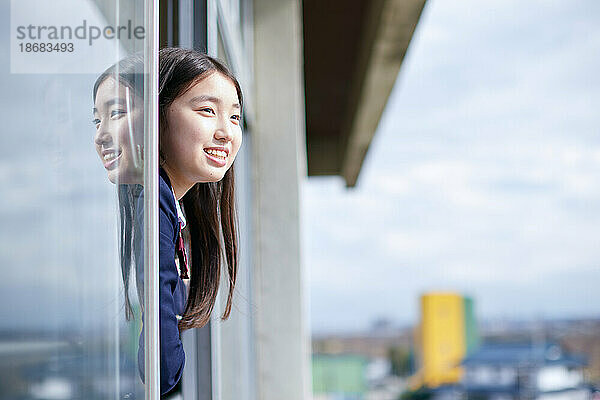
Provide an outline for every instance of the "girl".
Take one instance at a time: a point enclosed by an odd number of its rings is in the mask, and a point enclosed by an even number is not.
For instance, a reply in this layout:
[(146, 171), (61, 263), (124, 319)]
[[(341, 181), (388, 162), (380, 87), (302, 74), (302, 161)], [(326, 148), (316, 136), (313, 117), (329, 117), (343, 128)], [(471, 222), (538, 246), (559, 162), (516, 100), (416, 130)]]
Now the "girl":
[[(238, 267), (237, 246), (237, 227), (235, 203), (233, 163), (242, 142), (241, 119), (243, 100), (239, 83), (224, 65), (215, 59), (193, 50), (167, 47), (159, 52), (159, 146), (160, 160), (159, 183), (159, 250), (161, 393), (165, 394), (173, 390), (181, 378), (185, 360), (180, 334), (185, 329), (204, 326), (208, 322), (215, 303), (222, 268), (227, 268), (228, 284), (228, 295), (222, 319), (229, 318)], [(105, 119), (118, 118), (118, 112), (101, 109), (103, 84), (111, 79), (140, 94), (138, 82), (141, 58), (132, 57), (134, 61), (125, 61), (136, 68), (115, 68), (107, 70), (97, 81), (94, 90), (97, 115), (97, 130), (101, 132)], [(136, 148), (137, 144), (122, 143), (120, 148), (100, 139), (101, 134), (97, 134), (96, 146), (113, 183), (129, 181), (130, 169), (125, 147)], [(138, 354), (138, 365), (143, 380), (144, 361), (143, 329)], [(138, 289), (141, 286), (143, 268), (137, 268)], [(129, 212), (129, 220), (141, 218), (141, 212)], [(124, 263), (123, 246), (121, 252), (123, 270), (130, 268)], [(128, 273), (123, 272), (123, 278), (127, 290)], [(126, 297), (127, 316), (132, 312)], [(129, 183), (141, 183), (140, 175)], [(115, 93), (114, 88), (106, 84), (106, 89)], [(140, 247), (133, 239), (133, 247)], [(132, 244), (130, 237), (124, 241)]]
[[(180, 332), (186, 329), (203, 326), (208, 322), (215, 303), (222, 267), (227, 266), (229, 291), (222, 319), (226, 319), (230, 314), (238, 264), (237, 251), (237, 227), (234, 190), (234, 171), (232, 166), (242, 141), (241, 118), (243, 99), (239, 83), (222, 63), (206, 55), (189, 49), (167, 48), (159, 52), (160, 177), (159, 182), (160, 254), (161, 392), (166, 392), (175, 386), (181, 377), (185, 357), (180, 339)], [(190, 259), (186, 257), (182, 231), (183, 226), (189, 231)], [(189, 279), (187, 298), (183, 280)], [(180, 211), (182, 202), (185, 215)]]

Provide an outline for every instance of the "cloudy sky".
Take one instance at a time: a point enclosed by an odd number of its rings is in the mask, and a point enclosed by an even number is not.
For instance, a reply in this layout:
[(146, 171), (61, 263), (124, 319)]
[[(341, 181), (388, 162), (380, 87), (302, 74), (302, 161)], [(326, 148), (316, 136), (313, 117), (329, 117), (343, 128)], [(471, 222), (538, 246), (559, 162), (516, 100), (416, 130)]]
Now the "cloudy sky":
[[(71, 27), (81, 23), (81, 16), (85, 15), (89, 24), (103, 25), (103, 18), (91, 3), (62, 0), (31, 12), (33, 4), (13, 3), (18, 6), (9, 8), (10, 2), (0, 1), (0, 85), (4, 91), (0, 97), (2, 128), (0, 136), (0, 186), (7, 189), (0, 198), (0, 265), (2, 272), (0, 311), (0, 329), (42, 328), (57, 331), (66, 325), (73, 325), (72, 332), (94, 330), (99, 335), (105, 334), (113, 322), (122, 317), (122, 302), (117, 301), (121, 288), (117, 258), (116, 200), (114, 186), (108, 181), (93, 145), (92, 87), (98, 74), (45, 74), (54, 66), (29, 60), (42, 73), (12, 74), (9, 61), (15, 61), (10, 51), (11, 23), (22, 22), (44, 25), (62, 24), (69, 14)], [(101, 71), (119, 59), (118, 47), (108, 52), (109, 46), (97, 46), (101, 49), (93, 55), (74, 52), (73, 69)], [(15, 72), (23, 72), (22, 65), (16, 63)], [(71, 14), (60, 13), (70, 5)], [(103, 331), (97, 330), (98, 325), (109, 326)]]
[(355, 189), (347, 190), (340, 177), (310, 178), (303, 186), (303, 243), (310, 301), (310, 318), (312, 332), (364, 329), (377, 317), (388, 317), (400, 325), (417, 322), (419, 294), (432, 290), (456, 290), (474, 297), (479, 319), (600, 316), (600, 97), (600, 2), (593, 0), (527, 0), (451, 1), (429, 0), (424, 11)]

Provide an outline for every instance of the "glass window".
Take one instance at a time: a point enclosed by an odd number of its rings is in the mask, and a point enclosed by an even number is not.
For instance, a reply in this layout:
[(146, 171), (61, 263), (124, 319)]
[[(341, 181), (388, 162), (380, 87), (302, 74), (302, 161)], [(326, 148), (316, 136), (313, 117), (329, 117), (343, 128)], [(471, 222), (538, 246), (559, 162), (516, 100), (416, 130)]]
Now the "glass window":
[[(222, 279), (220, 294), (211, 323), (216, 351), (213, 355), (213, 363), (217, 366), (220, 385), (219, 389), (220, 399), (253, 399), (255, 391), (254, 384), (253, 318), (254, 308), (252, 292), (252, 260), (251, 225), (252, 217), (251, 168), (251, 159), (252, 149), (251, 136), (246, 126), (244, 126), (242, 146), (239, 151), (234, 165), (236, 177), (236, 198), (238, 213), (240, 234), (240, 264), (237, 276), (232, 311), (227, 321), (221, 321), (220, 317), (227, 300), (228, 287), (226, 278)], [(219, 27), (217, 57), (225, 62), (237, 76), (241, 75), (239, 70), (235, 69), (227, 55), (231, 53), (231, 48), (227, 48), (228, 44), (223, 40), (221, 25)], [(250, 95), (245, 91), (244, 104)], [(220, 19), (227, 18), (225, 14)]]
[(143, 91), (145, 58), (143, 52), (147, 28), (144, 24), (143, 1), (62, 0), (51, 2), (35, 0), (0, 1), (0, 13), (3, 26), (10, 26), (10, 33), (0, 36), (0, 47), (3, 53), (0, 75), (3, 133), (0, 137), (0, 179), (3, 189), (0, 198), (0, 253), (3, 275), (0, 290), (0, 399), (71, 399), (144, 398), (143, 365), (138, 364), (142, 305), (143, 253), (143, 191), (144, 111), (146, 100)]

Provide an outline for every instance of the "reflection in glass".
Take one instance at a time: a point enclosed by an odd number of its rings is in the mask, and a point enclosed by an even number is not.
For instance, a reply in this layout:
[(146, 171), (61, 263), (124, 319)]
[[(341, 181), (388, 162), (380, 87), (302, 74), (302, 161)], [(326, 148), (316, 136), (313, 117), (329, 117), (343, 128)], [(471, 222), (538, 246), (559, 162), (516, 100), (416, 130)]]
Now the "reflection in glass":
[[(69, 54), (36, 54), (37, 58), (52, 62), (27, 64), (29, 72), (11, 71), (9, 53), (11, 38), (7, 32), (0, 39), (1, 64), (0, 75), (3, 133), (0, 137), (0, 180), (3, 190), (0, 200), (0, 263), (3, 278), (0, 282), (0, 399), (140, 399), (145, 397), (137, 366), (137, 350), (141, 324), (137, 316), (127, 323), (120, 258), (134, 258), (134, 253), (142, 250), (131, 247), (131, 255), (119, 252), (119, 243), (133, 239), (136, 234), (132, 223), (132, 236), (118, 238), (118, 214), (135, 216), (121, 220), (135, 221), (136, 190), (120, 193), (106, 179), (108, 171), (99, 164), (90, 117), (92, 90), (99, 73), (123, 56), (123, 42), (99, 39), (92, 44), (75, 42), (76, 52)], [(62, 0), (55, 2), (21, 0), (0, 2), (0, 18), (4, 27), (13, 23), (37, 26), (80, 26), (85, 19), (86, 26), (102, 27), (131, 19), (134, 28), (140, 20), (135, 17), (144, 4), (139, 1), (127, 2), (131, 14), (124, 14), (110, 2), (79, 0)], [(135, 143), (143, 141), (143, 131), (136, 128), (141, 120), (142, 94), (130, 87), (122, 93), (128, 116), (124, 119), (129, 137), (114, 136), (115, 149), (124, 152), (126, 139), (135, 153)], [(141, 171), (141, 158), (134, 153), (127, 160), (130, 167), (114, 177), (115, 184), (128, 183), (134, 188)], [(130, 209), (116, 210), (117, 198), (131, 194)], [(131, 296), (131, 315), (139, 315), (140, 306), (137, 296)], [(129, 49), (141, 48), (143, 40), (131, 41), (125, 47)], [(49, 64), (66, 66), (57, 73), (50, 71)]]
[(143, 59), (136, 55), (125, 59), (106, 70), (97, 80), (94, 86), (94, 122), (96, 126), (95, 145), (99, 156), (107, 172), (109, 181), (116, 184), (143, 184), (143, 170), (142, 166), (143, 148)]
[(143, 86), (144, 82), (143, 69), (143, 59), (141, 55), (133, 55), (108, 68), (95, 82), (93, 92), (94, 106), (93, 110), (96, 129), (94, 140), (97, 153), (107, 173), (109, 181), (117, 185), (120, 229), (119, 236), (120, 240), (119, 247), (121, 270), (124, 287), (126, 319), (130, 321), (134, 317), (129, 291), (130, 276), (133, 266), (136, 271), (136, 284), (138, 292), (138, 304), (143, 304), (143, 242), (142, 238), (143, 226), (143, 107)]

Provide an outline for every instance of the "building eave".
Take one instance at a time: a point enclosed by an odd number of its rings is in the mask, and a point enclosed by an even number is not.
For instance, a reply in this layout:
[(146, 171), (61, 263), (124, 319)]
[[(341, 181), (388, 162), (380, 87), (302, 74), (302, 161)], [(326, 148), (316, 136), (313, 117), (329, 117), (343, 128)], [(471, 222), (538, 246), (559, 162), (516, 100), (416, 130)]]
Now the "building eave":
[[(339, 3), (339, 8), (346, 7), (346, 12), (338, 16), (320, 9), (322, 3), (311, 0), (304, 3), (305, 56), (308, 176), (323, 175), (341, 175), (349, 187), (355, 186), (365, 157), (396, 79), (426, 0), (379, 0), (367, 2), (354, 1)], [(339, 38), (347, 39), (350, 43), (340, 43)], [(331, 115), (322, 109), (330, 107)]]

